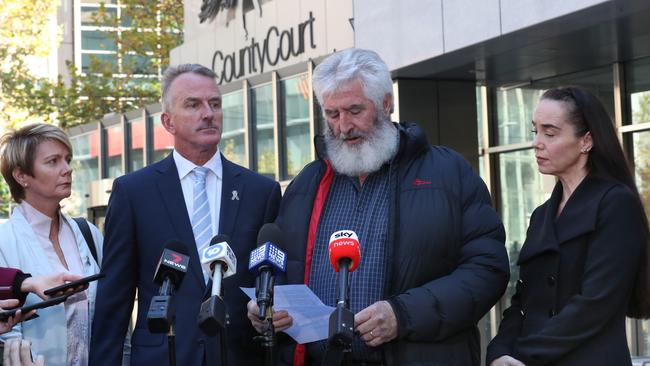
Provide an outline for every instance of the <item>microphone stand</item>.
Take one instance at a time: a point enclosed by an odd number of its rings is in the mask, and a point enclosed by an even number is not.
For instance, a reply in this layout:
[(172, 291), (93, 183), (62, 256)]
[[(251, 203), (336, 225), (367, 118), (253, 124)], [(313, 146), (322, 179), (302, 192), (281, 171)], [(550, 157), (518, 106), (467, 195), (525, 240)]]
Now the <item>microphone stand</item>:
[(270, 298), (269, 303), (263, 316), (266, 322), (266, 326), (265, 326), (261, 335), (254, 337), (254, 340), (258, 341), (265, 350), (265, 366), (274, 366), (274, 358), (275, 336), (275, 331), (273, 323), (272, 315), (273, 297), (273, 285), (271, 285), (269, 289)]
[[(228, 366), (227, 345), (227, 335), (226, 328), (228, 316), (225, 303), (221, 295), (221, 280), (215, 281), (213, 277), (212, 296), (202, 303), (198, 318), (199, 327), (207, 334), (211, 336), (219, 335), (219, 342), (221, 365)], [(222, 264), (217, 262), (212, 273), (221, 273)]]
[[(165, 280), (162, 285), (158, 296), (153, 296), (147, 318), (151, 333), (163, 333), (167, 332), (169, 365), (172, 366), (176, 366), (175, 330), (174, 329), (174, 310), (171, 301), (171, 294), (172, 292), (171, 281)], [(151, 324), (154, 324), (155, 329), (151, 330)]]
[(173, 323), (171, 324), (170, 325), (169, 330), (167, 334), (168, 342), (168, 347), (169, 365), (172, 366), (176, 366), (176, 359), (175, 338), (175, 332)]
[(331, 314), (329, 320), (329, 337), (327, 343), (327, 349), (322, 362), (322, 366), (339, 366), (343, 364), (350, 366), (352, 365), (352, 346), (354, 323), (354, 315), (349, 308), (349, 289), (348, 284), (349, 268), (352, 261), (348, 258), (342, 258), (339, 262), (338, 290), (338, 296), (336, 309)]

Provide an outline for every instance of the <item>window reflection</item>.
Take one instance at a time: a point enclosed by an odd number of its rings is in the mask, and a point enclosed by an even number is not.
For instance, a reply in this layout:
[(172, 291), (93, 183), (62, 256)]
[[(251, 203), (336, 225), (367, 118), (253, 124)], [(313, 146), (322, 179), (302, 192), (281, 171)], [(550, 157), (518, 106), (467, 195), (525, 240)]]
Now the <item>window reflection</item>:
[(626, 68), (627, 83), (626, 87), (630, 95), (631, 123), (633, 124), (650, 122), (650, 57), (632, 62)]
[(87, 198), (90, 193), (90, 183), (100, 178), (98, 168), (100, 149), (99, 131), (92, 132), (75, 136), (70, 138), (73, 151), (72, 170), (73, 168), (72, 191), (71, 196), (62, 203), (65, 212), (73, 216), (86, 216), (87, 202)]
[(248, 161), (246, 161), (245, 146), (244, 112), (243, 95), (243, 91), (239, 91), (228, 94), (222, 96), (223, 126), (223, 130), (219, 147), (224, 156), (231, 161), (242, 166), (248, 167)]
[(524, 89), (519, 88), (508, 90), (497, 90), (496, 99), (497, 104), (498, 142), (499, 145), (519, 143), (528, 141), (532, 141), (533, 137), (531, 133), (531, 122), (534, 109), (544, 90), (532, 89)]
[(255, 137), (253, 142), (254, 162), (254, 169), (259, 173), (274, 178), (276, 170), (275, 141), (274, 136), (273, 100), (272, 84), (267, 84), (251, 89), (251, 100), (252, 110), (251, 119)]
[(173, 147), (173, 138), (171, 134), (167, 132), (162, 125), (160, 117), (162, 113), (156, 113), (149, 116), (152, 123), (153, 135), (153, 140), (152, 163), (159, 161), (163, 159), (172, 151)]
[[(645, 132), (634, 133), (632, 138), (633, 142), (633, 150), (636, 181), (642, 201), (646, 210), (647, 215), (650, 215), (650, 131), (643, 131)], [(650, 322), (646, 320), (644, 321), (639, 321), (639, 327), (638, 342), (640, 355), (650, 355)]]
[(140, 169), (145, 166), (144, 155), (144, 149), (146, 137), (145, 132), (145, 124), (143, 118), (138, 118), (129, 121), (128, 124), (130, 136), (130, 170), (133, 171)]
[(107, 173), (109, 178), (115, 178), (123, 174), (124, 174), (122, 163), (122, 157), (124, 149), (124, 138), (122, 124), (120, 123), (106, 128), (107, 136), (107, 150), (108, 154), (107, 165)]
[(533, 149), (510, 152), (499, 154), (499, 189), (501, 200), (500, 212), (506, 232), (506, 241), (510, 262), (511, 276), (505, 296), (506, 306), (509, 306), (510, 298), (514, 293), (515, 284), (519, 277), (517, 262), (521, 248), (526, 238), (526, 233), (531, 215), (535, 208), (542, 204), (547, 197), (546, 192), (552, 191), (552, 182), (550, 188), (545, 189), (543, 176), (538, 172)]
[(309, 135), (310, 130), (309, 125), (309, 101), (310, 91), (309, 87), (308, 76), (304, 74), (292, 78), (281, 80), (281, 120), (286, 141), (282, 144), (284, 152), (286, 158), (283, 178), (288, 179), (293, 178), (311, 159), (311, 141)]
[(632, 93), (630, 96), (631, 107), (632, 113), (632, 124), (641, 123), (645, 123), (650, 122), (650, 91), (644, 91), (642, 92)]

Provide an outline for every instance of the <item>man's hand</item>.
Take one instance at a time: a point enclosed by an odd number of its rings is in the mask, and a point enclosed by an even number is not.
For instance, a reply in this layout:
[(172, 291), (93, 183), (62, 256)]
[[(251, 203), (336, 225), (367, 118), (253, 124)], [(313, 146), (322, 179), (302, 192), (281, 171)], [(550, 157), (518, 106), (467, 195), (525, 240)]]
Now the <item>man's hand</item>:
[(18, 338), (11, 338), (5, 342), (3, 361), (4, 366), (44, 366), (44, 359), (42, 355), (39, 355), (35, 363), (32, 361), (31, 348), (31, 342)]
[[(24, 280), (21, 286), (21, 291), (34, 293), (45, 301), (51, 297), (43, 294), (45, 290), (73, 281), (75, 281), (84, 277), (66, 272), (61, 272), (59, 273), (29, 277)], [(52, 297), (60, 296), (65, 294), (69, 295), (87, 289), (88, 285), (87, 284), (69, 289), (64, 292), (54, 293)]]
[[(293, 318), (284, 309), (279, 311), (273, 311), (273, 316), (272, 314), (274, 328), (276, 332), (280, 332), (292, 326)], [(247, 315), (253, 326), (259, 333), (262, 333), (267, 323), (260, 320), (258, 316), (259, 312), (259, 308), (255, 300), (250, 300), (247, 305), (248, 312)]]
[(504, 355), (493, 361), (490, 365), (491, 366), (525, 366), (525, 364), (518, 360), (510, 356)]
[[(21, 321), (30, 317), (35, 314), (35, 310), (33, 310), (24, 315), (19, 311), (17, 311), (15, 316), (8, 318), (6, 322), (0, 322), (0, 334), (10, 332), (14, 325)], [(19, 303), (19, 301), (15, 299), (10, 299), (8, 300), (0, 300), (0, 310), (6, 309), (10, 309), (16, 307)]]
[(397, 322), (396, 317), (390, 304), (386, 301), (380, 301), (371, 305), (357, 313), (354, 318), (355, 326), (355, 331), (361, 335), (361, 339), (365, 341), (368, 346), (375, 347), (395, 339), (397, 335)]

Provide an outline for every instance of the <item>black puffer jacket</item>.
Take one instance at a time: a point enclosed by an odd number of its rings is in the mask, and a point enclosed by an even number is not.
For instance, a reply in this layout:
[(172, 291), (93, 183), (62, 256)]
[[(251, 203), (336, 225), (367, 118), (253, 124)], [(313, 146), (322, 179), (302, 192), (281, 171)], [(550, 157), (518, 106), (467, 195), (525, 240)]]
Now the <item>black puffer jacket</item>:
[[(460, 155), (445, 147), (430, 147), (421, 128), (411, 123), (396, 124), (400, 134), (400, 145), (398, 153), (390, 167), (391, 200), (386, 263), (387, 272), (384, 297), (392, 306), (398, 319), (398, 338), (382, 346), (387, 365), (480, 365), (480, 343), (476, 323), (503, 295), (509, 276), (508, 260), (504, 244), (504, 228), (491, 204), (490, 197), (484, 183)], [(309, 235), (310, 225), (314, 233), (320, 210), (324, 207), (332, 173), (326, 160), (320, 159), (307, 165), (288, 187), (283, 198), (277, 222), (283, 231), (288, 258), (286, 277), (287, 283), (305, 283), (305, 265), (310, 265), (313, 240)], [(293, 364), (293, 347), (285, 345), (280, 353), (280, 364)], [(318, 148), (320, 157), (323, 150)]]

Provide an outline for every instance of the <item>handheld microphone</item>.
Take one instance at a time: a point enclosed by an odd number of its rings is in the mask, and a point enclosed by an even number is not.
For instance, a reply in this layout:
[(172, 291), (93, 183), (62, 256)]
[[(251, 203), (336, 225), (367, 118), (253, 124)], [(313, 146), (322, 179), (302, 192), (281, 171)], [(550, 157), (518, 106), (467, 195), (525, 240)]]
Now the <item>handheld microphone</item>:
[(273, 223), (266, 223), (260, 230), (258, 236), (258, 247), (251, 252), (249, 263), (249, 271), (257, 275), (256, 282), (256, 295), (259, 312), (258, 316), (260, 320), (265, 319), (270, 313), (273, 297), (274, 275), (285, 272), (286, 266), (286, 254), (280, 249), (282, 246), (282, 234), (279, 227)]
[(354, 271), (358, 267), (360, 260), (360, 247), (358, 237), (355, 232), (348, 230), (340, 230), (331, 235), (328, 248), (330, 261), (336, 272), (338, 272), (338, 285), (337, 304), (336, 308), (332, 313), (329, 320), (329, 340), (335, 344), (334, 349), (340, 346), (347, 350), (351, 345), (353, 339), (354, 319), (354, 315), (349, 308), (349, 286), (348, 281), (350, 272)]
[(216, 335), (220, 329), (225, 329), (226, 325), (226, 307), (221, 292), (221, 285), (222, 279), (236, 274), (237, 261), (236, 256), (228, 244), (229, 238), (227, 235), (217, 235), (210, 240), (210, 245), (202, 251), (200, 259), (202, 267), (209, 275), (212, 279), (211, 297), (204, 301), (201, 306), (197, 320), (200, 328), (208, 335)]
[(177, 240), (170, 240), (165, 245), (159, 262), (157, 266), (153, 281), (161, 286), (159, 292), (158, 296), (152, 297), (147, 318), (148, 329), (153, 333), (165, 333), (169, 331), (170, 325), (173, 321), (173, 308), (170, 301), (175, 289), (179, 287), (188, 268), (189, 261), (189, 257), (186, 253), (185, 245)]

